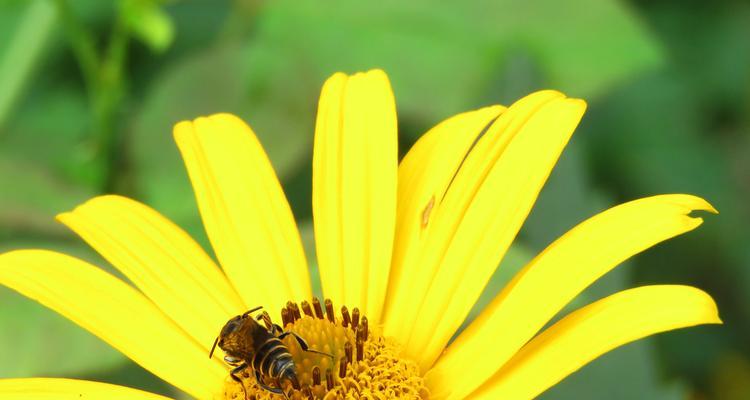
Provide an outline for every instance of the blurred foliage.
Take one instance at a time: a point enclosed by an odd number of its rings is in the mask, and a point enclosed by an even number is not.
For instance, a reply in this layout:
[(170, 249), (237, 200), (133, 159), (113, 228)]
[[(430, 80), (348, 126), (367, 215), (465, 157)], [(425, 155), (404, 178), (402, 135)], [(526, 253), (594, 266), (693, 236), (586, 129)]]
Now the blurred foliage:
[[(514, 245), (472, 313), (471, 320), (522, 264), (570, 227), (613, 204), (658, 193), (683, 192), (705, 196), (722, 212), (709, 218), (700, 229), (635, 257), (584, 292), (570, 307), (575, 308), (620, 289), (646, 283), (689, 283), (707, 290), (717, 299), (725, 325), (670, 333), (629, 345), (597, 360), (541, 397), (552, 399), (750, 399), (750, 207), (750, 3), (740, 2), (576, 0), (436, 2), (383, 0), (375, 2), (293, 0), (228, 2), (133, 0), (106, 2), (91, 0), (0, 0), (0, 250), (24, 247), (61, 249), (106, 267), (106, 263), (53, 221), (54, 216), (99, 193), (114, 192), (137, 198), (163, 212), (207, 245), (188, 181), (169, 131), (176, 121), (221, 111), (236, 113), (252, 124), (281, 178), (299, 223), (318, 291), (311, 223), (310, 197), (312, 132), (318, 91), (324, 79), (336, 70), (352, 71), (380, 67), (389, 72), (398, 102), (402, 155), (428, 127), (455, 113), (493, 103), (509, 103), (532, 90), (551, 87), (589, 100), (589, 111)], [(0, 339), (8, 351), (0, 352), (0, 377), (43, 375), (93, 378), (169, 393), (173, 390), (71, 323), (4, 288), (0, 292)]]

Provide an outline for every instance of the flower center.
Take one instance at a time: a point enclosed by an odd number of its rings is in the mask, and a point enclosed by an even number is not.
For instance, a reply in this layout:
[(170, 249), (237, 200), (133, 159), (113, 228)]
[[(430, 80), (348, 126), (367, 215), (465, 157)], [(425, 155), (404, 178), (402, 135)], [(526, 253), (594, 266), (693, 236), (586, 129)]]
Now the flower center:
[[(332, 302), (328, 298), (323, 305), (315, 297), (311, 303), (304, 301), (300, 305), (290, 302), (281, 312), (284, 331), (294, 333), (308, 345), (308, 351), (303, 350), (297, 339), (291, 334), (282, 339), (293, 359), (299, 388), (294, 388), (289, 380), (283, 382), (261, 374), (263, 388), (256, 378), (253, 370), (248, 368), (239, 374), (242, 383), (227, 377), (224, 390), (224, 399), (245, 400), (282, 399), (284, 395), (267, 390), (281, 388), (289, 399), (312, 399), (385, 398), (428, 399), (429, 395), (415, 362), (400, 357), (399, 345), (390, 338), (383, 337), (379, 326), (370, 326), (368, 319), (355, 308), (350, 311), (342, 306), (339, 316), (335, 314)], [(263, 312), (263, 323), (269, 331), (273, 331), (273, 323), (269, 315)]]

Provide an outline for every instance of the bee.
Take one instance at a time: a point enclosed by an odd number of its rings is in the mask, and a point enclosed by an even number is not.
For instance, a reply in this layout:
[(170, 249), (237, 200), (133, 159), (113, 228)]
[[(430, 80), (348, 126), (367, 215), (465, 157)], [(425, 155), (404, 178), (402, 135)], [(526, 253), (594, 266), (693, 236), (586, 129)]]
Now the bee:
[[(275, 394), (280, 394), (286, 398), (290, 397), (283, 390), (284, 383), (289, 383), (296, 390), (300, 389), (296, 366), (288, 348), (282, 341), (285, 337), (290, 336), (294, 337), (303, 351), (320, 354), (331, 357), (332, 362), (334, 357), (330, 354), (310, 349), (306, 341), (294, 332), (286, 331), (276, 324), (266, 327), (259, 324), (250, 314), (262, 309), (262, 305), (230, 319), (223, 327), (212, 347), (209, 355), (211, 359), (217, 345), (225, 352), (224, 361), (234, 368), (230, 372), (231, 378), (240, 384), (247, 400), (247, 392), (239, 375), (244, 370), (250, 368), (254, 373), (256, 381), (261, 388)], [(277, 383), (277, 387), (268, 386), (264, 381), (266, 377)], [(257, 320), (263, 319), (263, 315), (259, 314)]]

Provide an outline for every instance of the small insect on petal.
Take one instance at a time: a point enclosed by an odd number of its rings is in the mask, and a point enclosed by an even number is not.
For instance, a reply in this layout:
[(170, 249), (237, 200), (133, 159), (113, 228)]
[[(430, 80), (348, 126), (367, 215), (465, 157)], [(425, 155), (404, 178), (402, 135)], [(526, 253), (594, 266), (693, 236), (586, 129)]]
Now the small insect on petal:
[(422, 219), (421, 224), (423, 230), (427, 227), (431, 213), (435, 204), (435, 196), (433, 195), (425, 207), (422, 213)]

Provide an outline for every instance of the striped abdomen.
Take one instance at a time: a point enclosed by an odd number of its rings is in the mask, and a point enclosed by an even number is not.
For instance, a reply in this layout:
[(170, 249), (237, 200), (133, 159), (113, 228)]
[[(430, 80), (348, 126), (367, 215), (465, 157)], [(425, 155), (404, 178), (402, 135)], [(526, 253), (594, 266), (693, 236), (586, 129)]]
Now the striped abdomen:
[(295, 388), (298, 387), (296, 372), (296, 368), (292, 357), (287, 348), (281, 340), (275, 337), (269, 337), (257, 350), (252, 363), (253, 368), (258, 371), (265, 377), (269, 377), (275, 380), (277, 377), (281, 383), (286, 379), (290, 381)]

